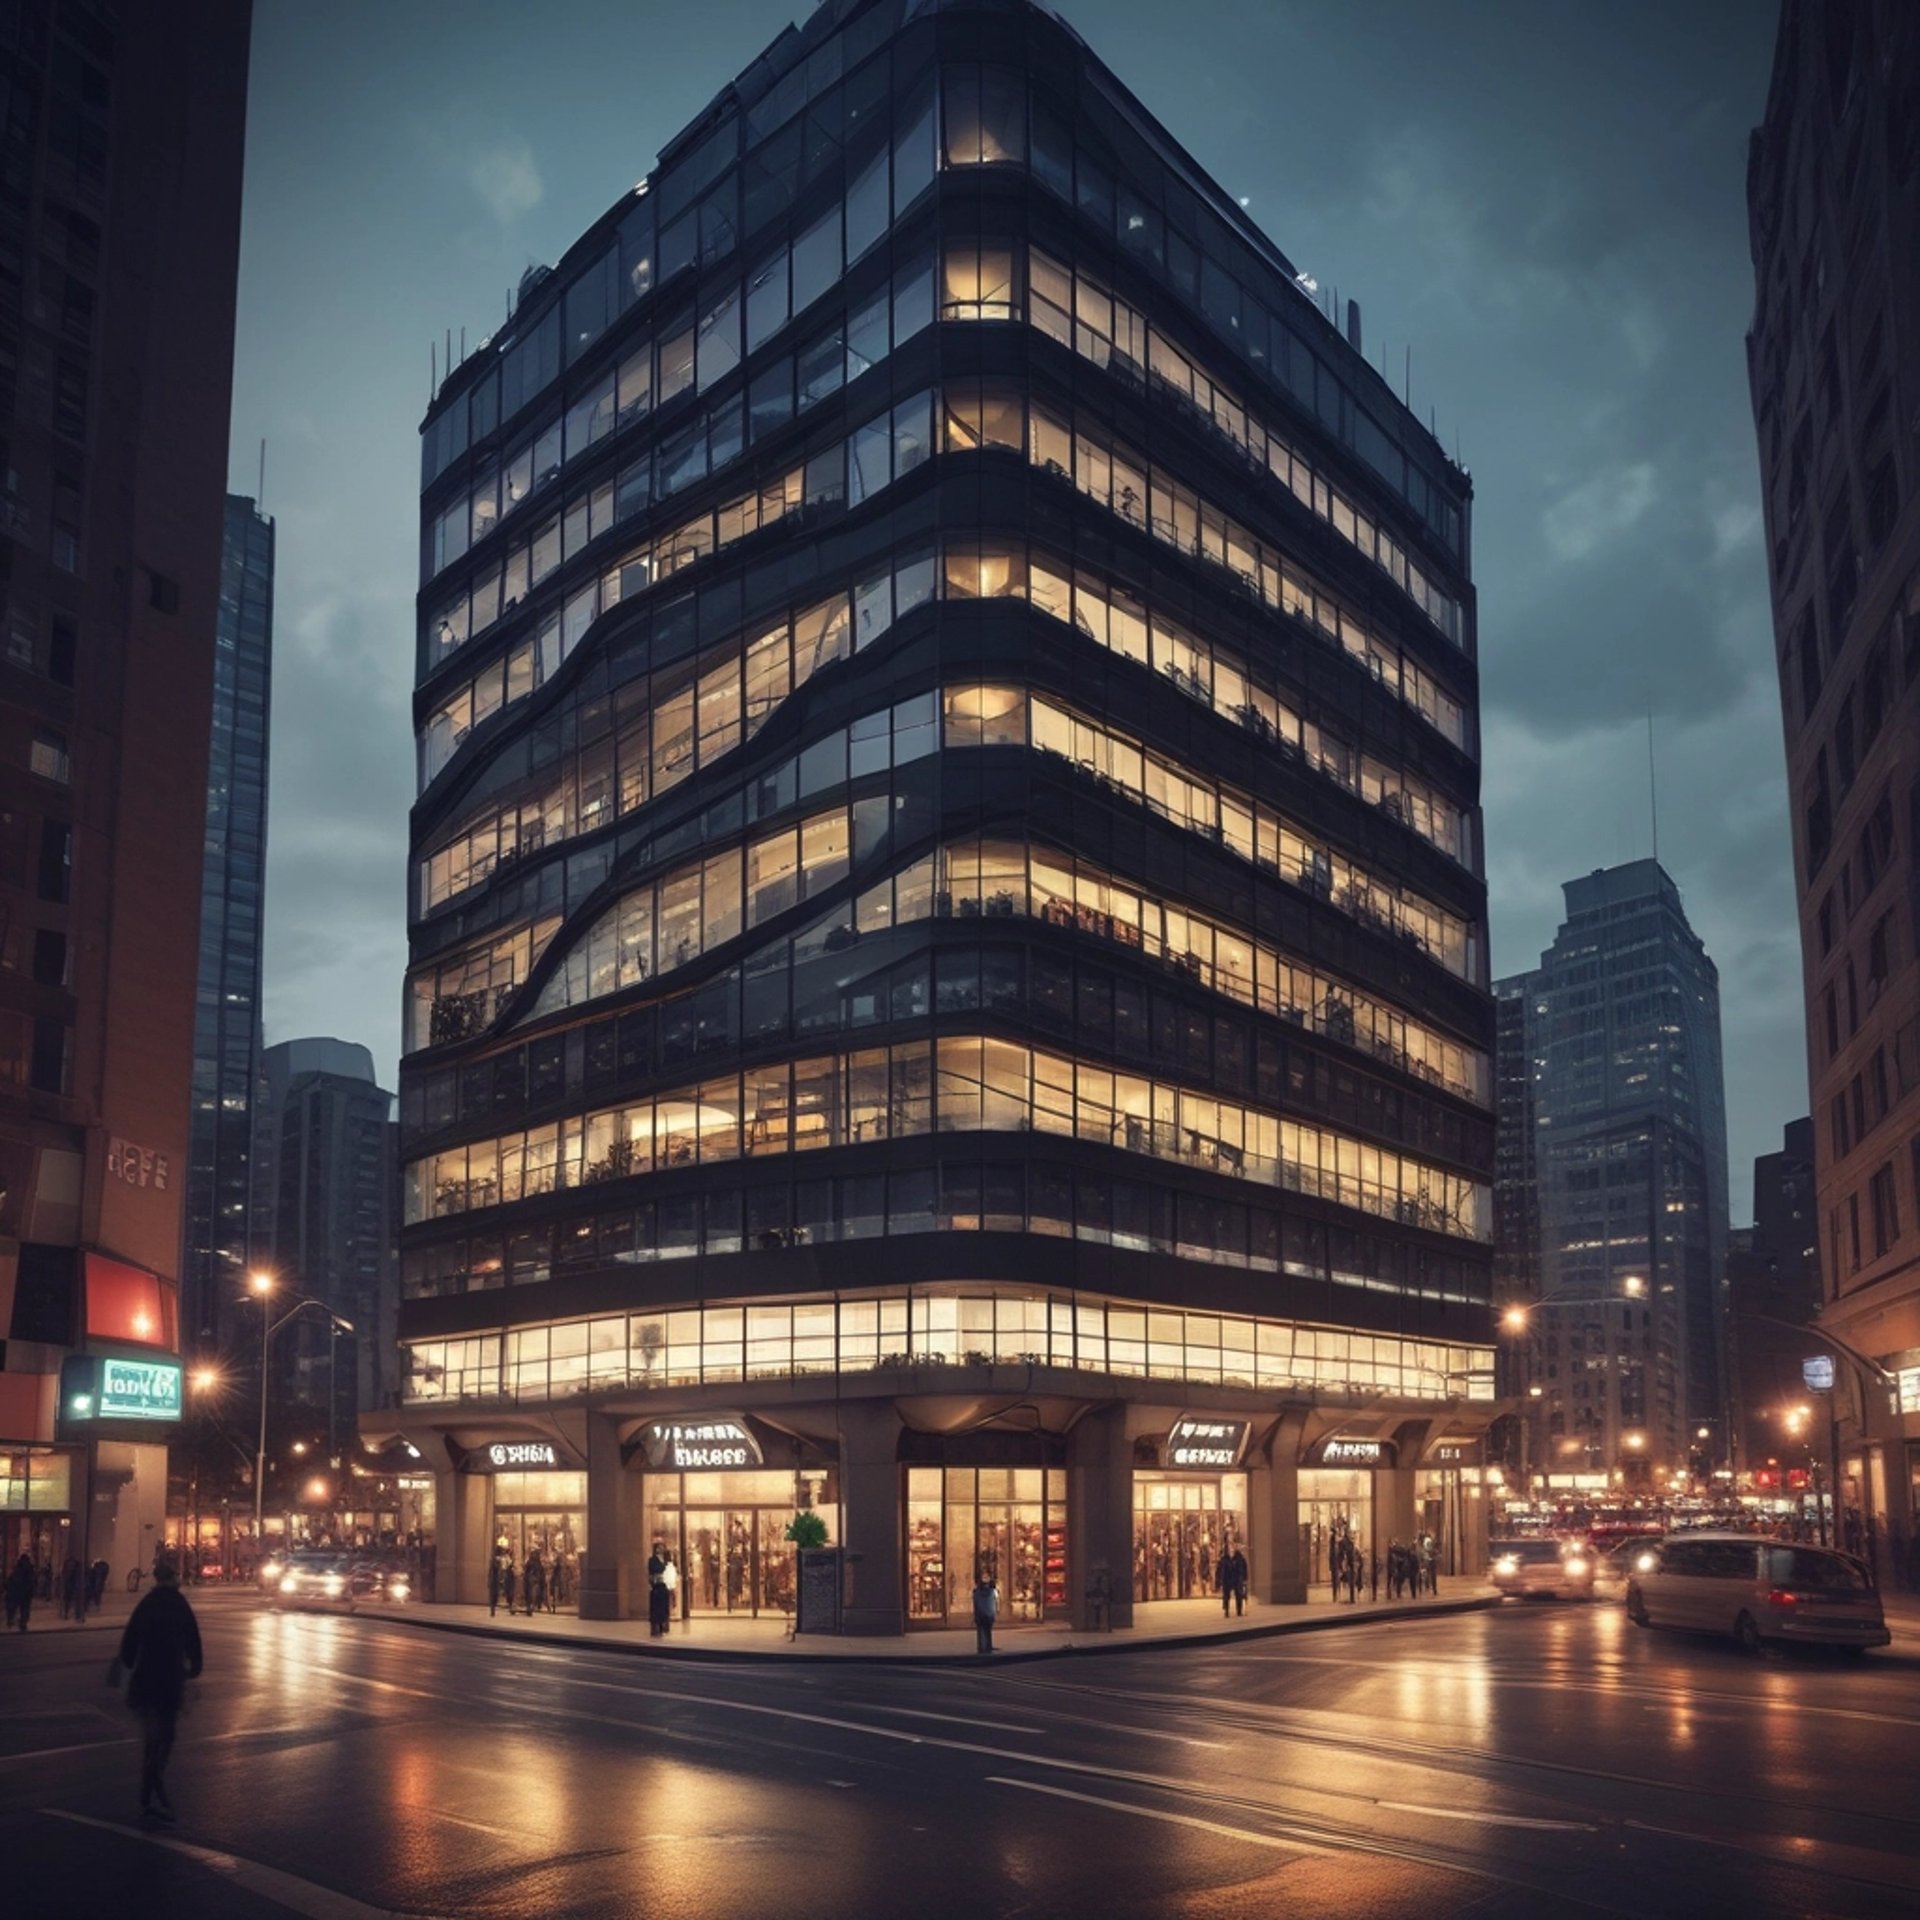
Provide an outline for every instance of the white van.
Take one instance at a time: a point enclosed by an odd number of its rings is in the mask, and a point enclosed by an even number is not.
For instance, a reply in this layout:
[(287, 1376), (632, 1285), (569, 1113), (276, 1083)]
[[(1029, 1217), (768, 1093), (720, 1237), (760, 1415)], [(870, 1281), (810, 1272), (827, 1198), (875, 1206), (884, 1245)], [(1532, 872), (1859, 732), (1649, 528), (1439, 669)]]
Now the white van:
[(1729, 1633), (1754, 1652), (1769, 1642), (1823, 1644), (1859, 1649), (1890, 1644), (1880, 1599), (1861, 1563), (1840, 1552), (1752, 1535), (1700, 1532), (1668, 1536), (1653, 1549), (1653, 1567), (1635, 1567), (1627, 1585), (1626, 1612), (1636, 1624)]

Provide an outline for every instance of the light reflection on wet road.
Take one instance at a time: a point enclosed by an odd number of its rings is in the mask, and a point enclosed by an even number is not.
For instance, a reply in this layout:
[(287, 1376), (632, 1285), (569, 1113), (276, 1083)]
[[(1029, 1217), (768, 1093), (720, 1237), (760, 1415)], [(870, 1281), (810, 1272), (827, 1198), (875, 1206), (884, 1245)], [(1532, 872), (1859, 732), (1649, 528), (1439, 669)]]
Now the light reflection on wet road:
[(1576, 1913), (1909, 1915), (1920, 1902), (1920, 1662), (1898, 1649), (1864, 1659), (1743, 1655), (1730, 1645), (1633, 1630), (1617, 1608), (1527, 1608), (1183, 1650), (1156, 1649), (987, 1669), (672, 1662), (442, 1635), (378, 1621), (257, 1613), (207, 1608), (208, 1668), (175, 1765), (179, 1829), (143, 1836), (134, 1817), (131, 1729), (100, 1681), (108, 1646), (99, 1634), (33, 1637), (0, 1645), (0, 1849), (10, 1914), (359, 1915), (601, 1916), (1166, 1915), (1212, 1920), (1287, 1911), (1419, 1917)]

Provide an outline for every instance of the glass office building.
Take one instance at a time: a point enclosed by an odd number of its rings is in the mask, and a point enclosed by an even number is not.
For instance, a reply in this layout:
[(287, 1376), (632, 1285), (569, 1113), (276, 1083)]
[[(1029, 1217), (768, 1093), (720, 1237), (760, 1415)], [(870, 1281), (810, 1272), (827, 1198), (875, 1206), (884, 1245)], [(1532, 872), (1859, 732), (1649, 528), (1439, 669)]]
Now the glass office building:
[(373, 1429), (410, 1438), (438, 1472), (440, 1593), (476, 1600), (498, 1541), (570, 1555), (588, 1615), (641, 1611), (651, 1541), (676, 1549), (689, 1613), (783, 1612), (793, 1601), (785, 1522), (811, 1504), (848, 1552), (845, 1624), (866, 1633), (957, 1621), (981, 1566), (1020, 1620), (1205, 1592), (1224, 1543), (1244, 1544), (1259, 1594), (1296, 1597), (1342, 1529), (1371, 1541), (1429, 1526), (1458, 1561), (1474, 1554), (1478, 1450), (1493, 1404), (1490, 1322), (1491, 1038), (1479, 813), (1469, 484), (1238, 208), (1062, 23), (1032, 6), (837, 2), (772, 44), (548, 272), (529, 274), (511, 322), (444, 382), (424, 425), (411, 951), (406, 995), (400, 1404)]

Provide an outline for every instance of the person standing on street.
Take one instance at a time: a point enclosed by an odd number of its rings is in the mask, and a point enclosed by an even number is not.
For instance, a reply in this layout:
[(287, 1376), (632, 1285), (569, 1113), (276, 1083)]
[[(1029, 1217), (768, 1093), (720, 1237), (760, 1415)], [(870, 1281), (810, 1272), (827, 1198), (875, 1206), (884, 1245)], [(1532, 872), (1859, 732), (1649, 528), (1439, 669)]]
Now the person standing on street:
[(81, 1564), (76, 1556), (69, 1555), (62, 1569), (59, 1588), (60, 1618), (84, 1619), (85, 1604)]
[(1231, 1599), (1235, 1616), (1244, 1618), (1249, 1578), (1249, 1566), (1244, 1552), (1237, 1542), (1232, 1544), (1223, 1559), (1223, 1615), (1226, 1611), (1227, 1601)]
[(983, 1569), (972, 1593), (972, 1606), (977, 1639), (977, 1653), (988, 1656), (994, 1652), (992, 1635), (999, 1608), (999, 1598), (997, 1587), (990, 1574)]
[(6, 1625), (9, 1630), (17, 1627), (22, 1634), (27, 1630), (35, 1591), (36, 1573), (30, 1556), (23, 1551), (6, 1579), (4, 1591)]
[(142, 1814), (171, 1824), (175, 1818), (163, 1777), (173, 1747), (186, 1679), (199, 1677), (203, 1662), (201, 1639), (193, 1611), (178, 1587), (178, 1574), (171, 1561), (162, 1561), (155, 1567), (155, 1586), (135, 1607), (123, 1635), (114, 1669), (128, 1670), (127, 1701), (142, 1723), (143, 1745), (140, 1804)]
[(666, 1574), (670, 1564), (663, 1541), (655, 1540), (647, 1565), (650, 1635), (658, 1638), (668, 1633), (673, 1590), (667, 1583)]
[(497, 1615), (498, 1604), (501, 1596), (503, 1583), (502, 1554), (497, 1548), (489, 1563), (488, 1580), (488, 1596), (490, 1616)]
[(110, 1574), (109, 1562), (103, 1558), (95, 1560), (90, 1570), (89, 1603), (96, 1612), (103, 1605)]
[(529, 1617), (546, 1605), (546, 1571), (540, 1550), (537, 1545), (530, 1550), (523, 1571), (523, 1588), (525, 1609)]

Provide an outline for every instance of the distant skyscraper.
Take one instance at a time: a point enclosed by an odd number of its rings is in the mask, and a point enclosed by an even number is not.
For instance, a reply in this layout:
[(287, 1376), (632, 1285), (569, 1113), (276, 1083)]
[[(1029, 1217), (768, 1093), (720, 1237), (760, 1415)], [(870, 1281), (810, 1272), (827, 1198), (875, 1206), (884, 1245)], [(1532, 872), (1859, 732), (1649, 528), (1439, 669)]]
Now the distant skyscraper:
[(189, 1350), (228, 1345), (235, 1303), (244, 1293), (250, 1234), (252, 1128), (261, 1049), (261, 953), (265, 867), (275, 527), (248, 498), (227, 496), (208, 776), (184, 1260), (182, 1268), (183, 1330)]
[(1843, 1365), (1839, 1404), (1850, 1499), (1901, 1535), (1911, 1534), (1920, 1454), (1920, 852), (1920, 382), (1920, 8), (1895, 0), (1849, 5), (1786, 0), (1765, 116), (1749, 150), (1748, 197), (1757, 300), (1747, 350), (1764, 494), (1800, 912), (1825, 1305), (1820, 1324), (1896, 1380), (1891, 1400), (1866, 1367)]
[(311, 1037), (275, 1045), (264, 1053), (262, 1108), (256, 1139), (257, 1234), (269, 1265), (289, 1289), (310, 1295), (353, 1324), (354, 1335), (337, 1337), (324, 1317), (311, 1313), (279, 1335), (273, 1361), (276, 1380), (295, 1397), (323, 1407), (331, 1397), (331, 1431), (341, 1447), (352, 1443), (356, 1408), (381, 1404), (396, 1386), (390, 1338), (395, 1299), (393, 1095), (377, 1086), (369, 1049), (334, 1039)]
[[(1540, 1292), (1530, 1332), (1536, 1466), (1557, 1470), (1605, 1471), (1685, 1458), (1695, 1425), (1717, 1426), (1722, 1412), (1720, 1311), (1727, 1228), (1726, 1144), (1716, 969), (1685, 919), (1678, 891), (1657, 862), (1639, 861), (1566, 883), (1567, 918), (1536, 972), (1497, 984), (1503, 1040), (1519, 1047), (1520, 1060), (1500, 1062), (1501, 1167), (1511, 1245), (1501, 1255), (1511, 1274), (1531, 1266)], [(1531, 1158), (1520, 1136), (1531, 1127)]]
[(196, 929), (218, 614), (249, 38), (246, 0), (183, 9), (42, 0), (0, 8), (0, 901), (0, 1490), (0, 1558), (107, 1558), (118, 1586), (128, 1568), (147, 1565), (166, 1522), (167, 1447), (180, 1407), (180, 1278), (195, 1015)]
[(1728, 1375), (1735, 1465), (1745, 1471), (1782, 1452), (1782, 1412), (1809, 1400), (1802, 1374), (1802, 1360), (1823, 1350), (1817, 1333), (1809, 1331), (1821, 1300), (1817, 1234), (1812, 1121), (1803, 1118), (1786, 1126), (1783, 1149), (1754, 1160), (1754, 1226), (1731, 1235), (1728, 1257)]

